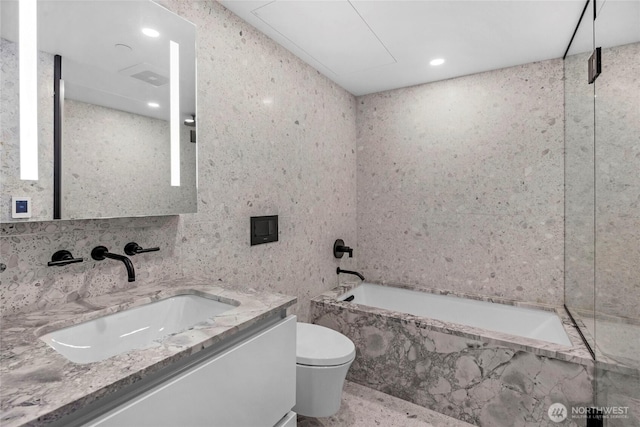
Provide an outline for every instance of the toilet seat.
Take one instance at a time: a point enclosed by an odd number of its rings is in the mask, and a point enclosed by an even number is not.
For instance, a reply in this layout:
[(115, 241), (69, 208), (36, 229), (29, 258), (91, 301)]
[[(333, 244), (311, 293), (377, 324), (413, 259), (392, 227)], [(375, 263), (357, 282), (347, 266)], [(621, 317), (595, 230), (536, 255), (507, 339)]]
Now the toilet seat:
[(352, 361), (355, 357), (355, 345), (350, 339), (338, 332), (328, 328), (319, 325), (304, 323), (297, 323), (297, 364), (301, 365), (316, 366), (335, 366), (344, 364)]

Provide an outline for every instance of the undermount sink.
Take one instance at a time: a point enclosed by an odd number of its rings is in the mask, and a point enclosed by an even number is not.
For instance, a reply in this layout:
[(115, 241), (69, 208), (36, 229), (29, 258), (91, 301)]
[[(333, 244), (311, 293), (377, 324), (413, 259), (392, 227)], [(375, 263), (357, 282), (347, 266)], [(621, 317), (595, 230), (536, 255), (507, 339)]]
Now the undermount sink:
[(69, 360), (76, 363), (83, 364), (100, 361), (131, 350), (147, 348), (160, 345), (163, 338), (188, 329), (202, 322), (214, 322), (214, 317), (237, 307), (234, 305), (195, 295), (180, 295), (108, 315), (48, 333), (39, 337), (46, 343)]

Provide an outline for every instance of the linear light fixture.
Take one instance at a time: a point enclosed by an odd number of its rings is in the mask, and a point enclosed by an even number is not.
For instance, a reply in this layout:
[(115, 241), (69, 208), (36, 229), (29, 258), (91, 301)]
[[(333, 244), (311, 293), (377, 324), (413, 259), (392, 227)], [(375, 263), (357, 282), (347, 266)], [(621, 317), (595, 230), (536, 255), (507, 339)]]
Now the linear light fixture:
[(171, 186), (180, 186), (180, 128), (181, 124), (180, 117), (180, 100), (179, 87), (180, 83), (179, 70), (179, 44), (170, 40), (170, 140)]
[(38, 109), (37, 88), (38, 84), (37, 75), (38, 58), (37, 47), (37, 0), (19, 0), (19, 85), (20, 97), (19, 103), (20, 149), (20, 180), (38, 180)]

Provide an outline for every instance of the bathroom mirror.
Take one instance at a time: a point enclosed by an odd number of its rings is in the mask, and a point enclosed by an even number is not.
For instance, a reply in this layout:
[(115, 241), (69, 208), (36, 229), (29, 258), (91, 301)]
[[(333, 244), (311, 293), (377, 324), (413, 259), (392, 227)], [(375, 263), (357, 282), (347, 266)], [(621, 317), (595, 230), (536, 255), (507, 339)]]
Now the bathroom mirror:
[[(38, 55), (38, 83), (39, 176), (37, 181), (20, 181), (15, 166), (5, 168), (5, 158), (18, 157), (19, 144), (14, 143), (10, 148), (13, 155), (3, 156), (2, 183), (11, 182), (11, 188), (2, 188), (2, 220), (11, 221), (10, 202), (11, 195), (31, 195), (37, 192), (38, 198), (32, 198), (33, 214), (30, 220), (79, 219), (160, 215), (195, 212), (197, 205), (197, 146), (195, 139), (196, 92), (195, 87), (195, 26), (152, 1), (90, 1), (37, 1)], [(4, 29), (5, 20), (17, 22), (17, 2), (3, 2), (2, 19), (3, 88), (12, 78), (4, 72), (5, 56), (20, 47), (15, 28)], [(4, 112), (13, 110), (3, 94), (3, 125), (10, 120)]]

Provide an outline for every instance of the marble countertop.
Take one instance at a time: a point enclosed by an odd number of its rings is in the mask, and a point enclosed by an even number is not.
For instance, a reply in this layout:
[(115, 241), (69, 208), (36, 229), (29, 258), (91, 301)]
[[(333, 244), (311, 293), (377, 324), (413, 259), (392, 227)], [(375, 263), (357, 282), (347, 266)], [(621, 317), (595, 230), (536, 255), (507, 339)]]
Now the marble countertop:
[[(230, 336), (293, 305), (296, 301), (296, 297), (246, 290), (230, 289), (221, 284), (211, 285), (209, 281), (201, 279), (184, 279), (139, 288), (74, 302), (41, 311), (8, 316), (1, 319), (0, 356), (0, 425), (7, 427), (27, 425), (32, 426), (45, 425), (143, 378), (181, 359), (213, 345)], [(237, 307), (216, 317), (215, 322), (202, 323), (186, 331), (169, 336), (156, 347), (131, 351), (102, 361), (85, 364), (77, 364), (69, 361), (38, 338), (45, 333), (102, 316), (177, 295), (190, 293), (205, 296), (210, 295), (223, 302), (240, 303)]]

